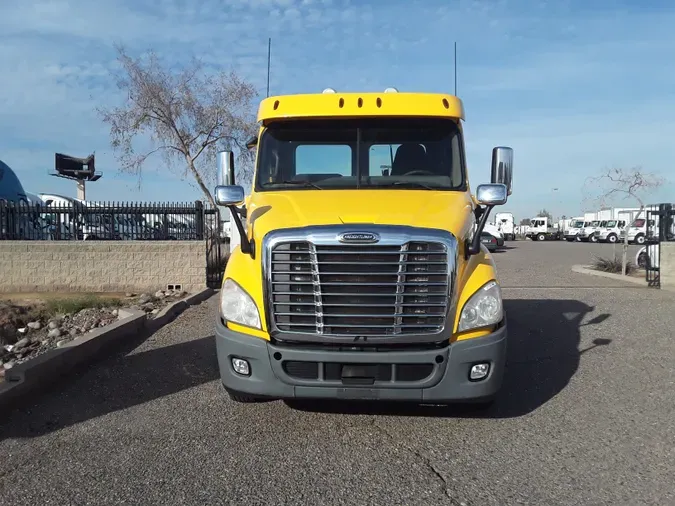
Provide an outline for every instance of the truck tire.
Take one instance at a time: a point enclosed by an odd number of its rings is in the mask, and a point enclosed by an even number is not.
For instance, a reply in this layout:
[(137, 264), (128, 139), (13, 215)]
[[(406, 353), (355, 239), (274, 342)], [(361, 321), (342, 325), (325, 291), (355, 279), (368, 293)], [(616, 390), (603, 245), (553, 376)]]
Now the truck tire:
[(538, 240), (540, 241), (544, 241), (546, 239), (545, 235), (540, 233), (537, 237)]
[(641, 245), (645, 243), (645, 236), (642, 234), (640, 234), (635, 237), (635, 243)]
[(612, 233), (613, 234), (608, 235), (607, 240), (610, 243), (616, 243), (618, 238), (617, 235)]
[(594, 234), (589, 237), (589, 241), (593, 243), (597, 243), (598, 241), (597, 235)]

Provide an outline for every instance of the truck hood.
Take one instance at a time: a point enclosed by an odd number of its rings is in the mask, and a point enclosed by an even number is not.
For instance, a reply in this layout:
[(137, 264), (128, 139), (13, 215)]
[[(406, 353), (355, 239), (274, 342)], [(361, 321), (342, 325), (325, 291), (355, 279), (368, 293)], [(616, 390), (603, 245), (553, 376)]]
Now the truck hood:
[(261, 244), (264, 236), (270, 231), (279, 229), (321, 225), (345, 224), (364, 225), (374, 224), (404, 225), (425, 228), (432, 228), (450, 231), (459, 239), (465, 237), (474, 224), (472, 199), (467, 192), (415, 190), (307, 190), (303, 189), (280, 192), (264, 192), (253, 194), (247, 204), (247, 235), (254, 238), (257, 244)]

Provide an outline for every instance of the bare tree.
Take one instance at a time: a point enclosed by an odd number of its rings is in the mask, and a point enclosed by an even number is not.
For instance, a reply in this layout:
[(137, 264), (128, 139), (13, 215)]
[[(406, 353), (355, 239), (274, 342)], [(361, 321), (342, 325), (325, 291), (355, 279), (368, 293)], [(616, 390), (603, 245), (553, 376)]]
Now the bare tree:
[[(216, 153), (220, 150), (231, 150), (237, 153), (239, 172), (237, 176), (242, 183), (250, 182), (253, 155), (246, 147), (246, 141), (255, 134), (257, 126), (252, 101), (257, 97), (254, 87), (233, 72), (210, 75), (198, 59), (193, 59), (186, 67), (175, 69), (164, 66), (156, 54), (150, 51), (145, 58), (131, 58), (122, 46), (116, 46), (121, 72), (115, 75), (118, 88), (128, 97), (123, 105), (109, 109), (99, 108), (98, 112), (105, 123), (109, 125), (111, 142), (123, 171), (137, 175), (140, 183), (145, 162), (152, 154), (161, 154), (168, 167), (174, 167), (175, 162), (179, 162), (181, 177), (192, 177), (208, 202), (215, 207), (215, 202), (210, 188), (214, 188), (216, 181)], [(152, 147), (137, 153), (133, 142), (148, 136)]]
[[(665, 183), (664, 179), (655, 174), (646, 172), (640, 167), (634, 167), (629, 169), (618, 168), (606, 169), (598, 176), (587, 178), (587, 182), (592, 192), (597, 195), (596, 199), (602, 207), (607, 206), (608, 202), (620, 195), (625, 199), (633, 199), (639, 206), (639, 211), (634, 220), (640, 219), (645, 207), (643, 195)], [(626, 276), (627, 264), (628, 238), (627, 230), (631, 223), (627, 223), (623, 242), (622, 261), (622, 275)]]
[(537, 217), (544, 217), (548, 218), (549, 221), (552, 221), (553, 219), (552, 215), (548, 210), (544, 209), (543, 209), (538, 212)]

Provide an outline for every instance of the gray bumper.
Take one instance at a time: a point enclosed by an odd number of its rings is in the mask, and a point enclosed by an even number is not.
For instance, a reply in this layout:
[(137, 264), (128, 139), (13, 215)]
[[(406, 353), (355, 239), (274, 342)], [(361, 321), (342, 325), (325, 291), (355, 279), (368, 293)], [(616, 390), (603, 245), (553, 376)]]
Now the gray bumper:
[[(240, 394), (281, 399), (306, 398), (325, 399), (403, 401), (438, 403), (482, 401), (494, 398), (501, 386), (506, 359), (507, 331), (506, 324), (488, 336), (457, 342), (443, 349), (416, 351), (339, 351), (299, 346), (293, 347), (276, 346), (262, 339), (231, 331), (217, 321), (215, 335), (221, 380), (226, 389)], [(371, 384), (357, 386), (343, 383), (342, 378), (327, 373), (341, 367), (335, 364), (381, 364), (382, 370), (389, 374), (386, 380), (376, 380)], [(469, 381), (469, 371), (472, 365), (488, 361), (491, 365), (488, 377), (480, 381)], [(230, 363), (233, 357), (245, 359), (250, 363), (250, 376), (242, 376), (234, 372)], [(315, 377), (307, 377), (306, 368), (303, 379), (291, 367), (300, 363), (316, 373)], [(403, 370), (424, 371), (423, 377), (401, 378)]]

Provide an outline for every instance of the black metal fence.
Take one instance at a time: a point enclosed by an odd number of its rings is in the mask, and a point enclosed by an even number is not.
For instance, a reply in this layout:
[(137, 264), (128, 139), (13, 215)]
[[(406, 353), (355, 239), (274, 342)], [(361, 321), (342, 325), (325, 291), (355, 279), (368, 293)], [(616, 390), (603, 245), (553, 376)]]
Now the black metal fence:
[(0, 239), (7, 240), (185, 240), (202, 240), (219, 231), (216, 209), (209, 208), (199, 201), (191, 203), (144, 203), (88, 202), (84, 204), (77, 201), (53, 203), (46, 205), (40, 205), (0, 201)]
[(647, 210), (645, 218), (646, 224), (646, 231), (644, 245), (643, 258), (648, 286), (655, 287), (660, 287), (660, 274), (661, 244), (664, 242), (671, 242), (675, 241), (675, 206), (672, 204), (661, 204), (657, 206), (650, 206)]

